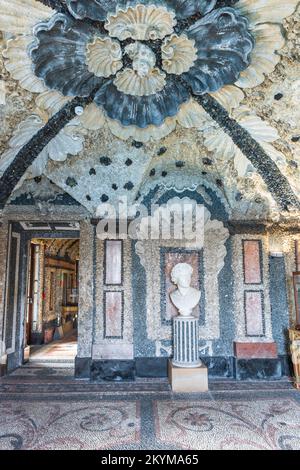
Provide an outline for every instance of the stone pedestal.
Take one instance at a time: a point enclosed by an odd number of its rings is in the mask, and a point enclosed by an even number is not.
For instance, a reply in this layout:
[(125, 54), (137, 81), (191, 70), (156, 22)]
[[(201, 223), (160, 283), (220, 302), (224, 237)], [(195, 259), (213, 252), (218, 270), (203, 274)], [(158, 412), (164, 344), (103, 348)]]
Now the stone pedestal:
[(198, 367), (202, 364), (199, 358), (198, 337), (199, 337), (198, 326), (198, 319), (194, 317), (189, 317), (179, 316), (174, 318), (173, 323), (173, 365), (177, 367), (186, 368), (194, 368)]
[(203, 365), (199, 365), (198, 367), (188, 368), (178, 367), (174, 366), (172, 360), (169, 360), (168, 369), (169, 380), (172, 388), (173, 392), (185, 393), (208, 392), (208, 373), (207, 368)]
[(173, 359), (169, 360), (168, 371), (169, 380), (173, 391), (183, 393), (204, 392), (208, 392), (208, 374), (207, 367), (203, 366), (199, 357), (198, 339), (199, 335), (198, 328), (198, 319), (194, 317), (189, 317), (179, 316), (173, 319)]

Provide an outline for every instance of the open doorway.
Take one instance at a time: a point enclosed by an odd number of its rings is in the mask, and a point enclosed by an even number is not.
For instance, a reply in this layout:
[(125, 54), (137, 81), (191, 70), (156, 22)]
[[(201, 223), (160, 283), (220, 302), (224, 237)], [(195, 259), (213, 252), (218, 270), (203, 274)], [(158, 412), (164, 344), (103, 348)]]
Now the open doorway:
[(25, 341), (29, 362), (45, 364), (50, 363), (68, 364), (73, 367), (77, 351), (77, 334), (79, 274), (79, 239), (39, 238), (31, 238), (30, 243), (30, 255), (28, 259), (26, 324)]

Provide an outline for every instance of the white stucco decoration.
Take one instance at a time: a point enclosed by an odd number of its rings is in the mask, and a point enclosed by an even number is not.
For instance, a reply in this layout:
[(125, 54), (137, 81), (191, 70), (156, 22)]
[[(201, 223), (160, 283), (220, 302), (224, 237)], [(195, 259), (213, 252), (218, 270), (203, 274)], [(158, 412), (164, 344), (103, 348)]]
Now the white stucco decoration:
[[(91, 130), (97, 130), (103, 127), (105, 123), (105, 116), (103, 112), (95, 103), (91, 103), (83, 109), (83, 113), (79, 116), (73, 119), (70, 123), (73, 126), (77, 126), (76, 130), (80, 133), (83, 129), (80, 128), (79, 124), (81, 124), (84, 129)], [(45, 111), (51, 117), (62, 109), (72, 98), (63, 96), (62, 94), (56, 91), (50, 90), (38, 95), (35, 101), (40, 112)], [(48, 120), (45, 114), (44, 121)]]
[(273, 72), (276, 66), (280, 61), (280, 55), (275, 51), (279, 51), (284, 45), (285, 41), (282, 35), (280, 26), (275, 24), (257, 24), (254, 28), (252, 32), (255, 38), (256, 42), (252, 55), (251, 63), (247, 69), (241, 72), (239, 80), (235, 84), (242, 88), (251, 88), (263, 83), (267, 75)]
[(51, 90), (47, 90), (36, 97), (35, 101), (38, 108), (39, 108), (47, 112), (47, 114), (51, 117), (63, 108), (71, 99), (70, 97), (66, 97), (57, 91)]
[(152, 69), (146, 76), (140, 76), (136, 71), (129, 68), (126, 68), (125, 70), (117, 74), (117, 76), (114, 81), (114, 83), (118, 90), (128, 95), (139, 96), (147, 96), (152, 95), (162, 90), (166, 84), (165, 75), (157, 68)]
[[(229, 235), (228, 229), (224, 227), (223, 222), (216, 220), (211, 220), (210, 212), (203, 205), (204, 215), (204, 243), (196, 244), (188, 243), (187, 245), (180, 240), (141, 240), (136, 243), (135, 249), (145, 270), (146, 276), (147, 296), (146, 300), (147, 308), (147, 334), (149, 339), (157, 341), (171, 338), (171, 326), (161, 323), (161, 314), (160, 295), (157, 295), (161, 288), (160, 247), (185, 248), (199, 250), (203, 248), (205, 303), (205, 325), (200, 327), (198, 336), (202, 339), (213, 339), (218, 338), (220, 334), (219, 319), (219, 298), (216, 294), (218, 291), (218, 276), (224, 265), (224, 262), (227, 251), (225, 245)], [(193, 207), (197, 206), (197, 202), (193, 199), (176, 197), (168, 201), (166, 205), (160, 206), (157, 210), (163, 218), (165, 212), (168, 217), (168, 208), (177, 206), (182, 214), (180, 207), (184, 204)], [(141, 237), (146, 235), (148, 231), (149, 217), (141, 218), (139, 226)], [(154, 213), (152, 217), (156, 218), (159, 215)]]
[[(68, 154), (76, 156), (83, 148), (83, 138), (75, 133), (76, 127), (68, 124), (56, 137), (52, 139), (50, 143), (45, 147), (31, 166), (29, 171), (36, 176), (42, 174), (49, 158), (55, 161), (66, 161)], [(0, 173), (1, 175), (13, 160), (20, 149), (45, 125), (44, 115), (34, 115), (30, 116), (25, 120), (20, 123), (14, 132), (13, 136), (9, 142), (9, 148), (0, 158)]]
[(299, 2), (296, 0), (285, 1), (279, 0), (240, 0), (233, 6), (240, 10), (242, 14), (248, 18), (251, 31), (256, 40), (254, 49), (252, 52), (252, 58), (250, 66), (242, 73), (236, 85), (245, 88), (251, 88), (261, 84), (264, 80), (266, 75), (272, 72), (280, 59), (278, 52), (283, 46), (285, 42), (284, 38), (282, 34), (281, 26), (283, 19), (291, 15)]
[(170, 37), (166, 38), (163, 43), (161, 50), (162, 50), (162, 64), (163, 68), (167, 73), (172, 74), (180, 75), (185, 72), (188, 72), (193, 65), (197, 58), (197, 50), (195, 46), (195, 41), (190, 39), (184, 34), (180, 36), (174, 34)]
[[(203, 136), (205, 145), (209, 151), (213, 152), (215, 157), (221, 160), (227, 160), (232, 159), (239, 176), (244, 177), (250, 172), (254, 171), (252, 165), (235, 144), (227, 133), (215, 122), (207, 115), (202, 127), (198, 127), (203, 132)], [(286, 161), (284, 155), (273, 147), (271, 143), (279, 139), (279, 135), (277, 130), (257, 116), (255, 113), (245, 106), (243, 106), (232, 112), (232, 117), (243, 127), (247, 130), (250, 134), (264, 149), (269, 156), (279, 165), (285, 165)]]
[(123, 126), (116, 121), (110, 119), (106, 117), (107, 124), (112, 134), (121, 139), (126, 141), (131, 138), (135, 139), (136, 141), (146, 143), (153, 140), (159, 140), (165, 137), (175, 130), (176, 126), (176, 118), (167, 118), (161, 126), (149, 126), (144, 129), (133, 126)]
[(179, 112), (177, 116), (177, 121), (182, 127), (187, 128), (202, 127), (206, 119), (207, 114), (204, 110), (195, 100), (192, 99), (182, 105)]
[[(6, 59), (4, 63), (6, 68), (14, 79), (19, 81), (21, 86), (28, 91), (36, 93), (44, 93), (47, 89), (43, 83), (33, 72), (32, 67), (32, 63), (28, 55), (27, 50), (28, 45), (33, 41), (33, 37), (29, 35), (30, 36), (19, 36), (14, 39), (7, 40), (7, 46), (3, 53), (4, 58)], [(1, 6), (1, 2), (0, 5), (0, 10), (2, 15)]]
[(173, 32), (173, 28), (176, 24), (175, 13), (167, 10), (165, 7), (159, 7), (155, 5), (143, 5), (139, 4), (134, 7), (128, 7), (126, 10), (120, 9), (114, 14), (109, 14), (106, 21), (105, 26), (111, 37), (116, 37), (120, 40), (131, 38), (135, 40), (151, 40), (162, 39)]
[(6, 91), (5, 82), (2, 80), (0, 80), (0, 105), (5, 105), (6, 101)]
[(11, 33), (18, 34), (29, 34), (32, 27), (40, 21), (50, 18), (55, 12), (54, 10), (44, 5), (40, 2), (36, 0), (0, 0), (0, 30)]
[(291, 15), (294, 11), (296, 7), (300, 0), (290, 0), (286, 1), (278, 0), (239, 0), (235, 6), (237, 8), (250, 20), (250, 24), (254, 25), (262, 23), (280, 23), (285, 18)]
[(83, 113), (79, 118), (79, 120), (84, 128), (90, 130), (97, 130), (101, 128), (105, 125), (105, 116), (103, 112), (95, 103), (91, 103), (85, 108)]
[(218, 91), (214, 93), (211, 93), (211, 96), (215, 98), (230, 114), (233, 109), (234, 109), (239, 107), (244, 98), (244, 93), (241, 89), (236, 86), (232, 85), (226, 85)]
[(104, 38), (96, 37), (93, 42), (87, 45), (87, 64), (89, 71), (95, 74), (96, 76), (108, 78), (109, 76), (114, 75), (121, 69), (123, 65), (122, 58), (122, 52), (120, 44), (116, 41), (109, 38)]

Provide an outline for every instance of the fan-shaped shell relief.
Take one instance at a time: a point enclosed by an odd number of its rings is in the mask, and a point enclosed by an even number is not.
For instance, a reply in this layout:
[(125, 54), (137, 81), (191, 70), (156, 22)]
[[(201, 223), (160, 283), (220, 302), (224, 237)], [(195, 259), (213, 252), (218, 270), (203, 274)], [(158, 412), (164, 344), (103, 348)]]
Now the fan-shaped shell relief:
[[(28, 20), (32, 33), (28, 38), (17, 42), (14, 38), (9, 51), (5, 55), (7, 68), (29, 91), (44, 92), (50, 90), (67, 98), (74, 96), (82, 97), (93, 96), (95, 105), (99, 107), (98, 124), (86, 123), (88, 127), (100, 127), (104, 117), (118, 122), (114, 125), (129, 128), (121, 134), (132, 135), (132, 128), (138, 138), (148, 126), (151, 130), (146, 137), (154, 135), (153, 129), (157, 129), (157, 135), (165, 134), (167, 129), (171, 132), (179, 121), (180, 109), (192, 96), (215, 92), (244, 78), (241, 73), (247, 71), (253, 75), (253, 67), (262, 62), (259, 46), (262, 34), (254, 33), (246, 12), (237, 6), (212, 0), (65, 0), (69, 12), (48, 10), (33, 24)], [(10, 14), (9, 3), (21, 3), (26, 0), (0, 0), (7, 5), (7, 18)], [(26, 38), (29, 32), (25, 29), (20, 30), (19, 22), (11, 33), (23, 33)], [(197, 123), (199, 119), (192, 114), (186, 121)], [(12, 61), (12, 54), (22, 58), (23, 68), (17, 59)], [(173, 119), (171, 124), (165, 125), (169, 117)], [(276, 48), (280, 42), (275, 34)]]
[(123, 65), (122, 58), (122, 51), (119, 43), (108, 38), (104, 38), (96, 37), (93, 41), (87, 45), (87, 63), (89, 71), (93, 73), (97, 76), (106, 78), (117, 73), (121, 69)]
[(163, 68), (167, 73), (179, 75), (188, 71), (194, 64), (197, 58), (197, 50), (195, 46), (195, 41), (188, 39), (186, 35), (177, 36), (175, 34), (170, 37), (165, 39), (162, 48), (162, 62)]
[(115, 14), (109, 14), (106, 21), (105, 26), (111, 37), (115, 37), (120, 40), (124, 40), (130, 38), (136, 40), (153, 40), (162, 39), (166, 36), (172, 34), (173, 28), (176, 24), (175, 13), (168, 10), (164, 7), (138, 5), (134, 7), (130, 7), (125, 10), (120, 10)]
[(126, 94), (136, 96), (147, 96), (152, 95), (160, 91), (164, 88), (166, 82), (165, 79), (165, 74), (163, 73), (157, 68), (152, 69), (146, 76), (140, 76), (137, 71), (127, 68), (125, 70), (117, 74), (117, 76), (114, 81), (114, 83), (118, 90)]

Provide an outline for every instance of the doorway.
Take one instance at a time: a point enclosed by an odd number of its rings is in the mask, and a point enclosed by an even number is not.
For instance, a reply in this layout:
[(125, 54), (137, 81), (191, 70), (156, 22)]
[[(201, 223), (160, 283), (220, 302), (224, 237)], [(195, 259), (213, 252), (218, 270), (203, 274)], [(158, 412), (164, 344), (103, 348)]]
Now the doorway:
[(29, 244), (29, 251), (27, 273), (27, 295), (25, 341), (26, 359), (31, 363), (48, 364), (58, 363), (74, 365), (74, 361), (77, 353), (77, 325), (78, 315), (79, 269), (80, 258), (78, 238), (31, 238)]

